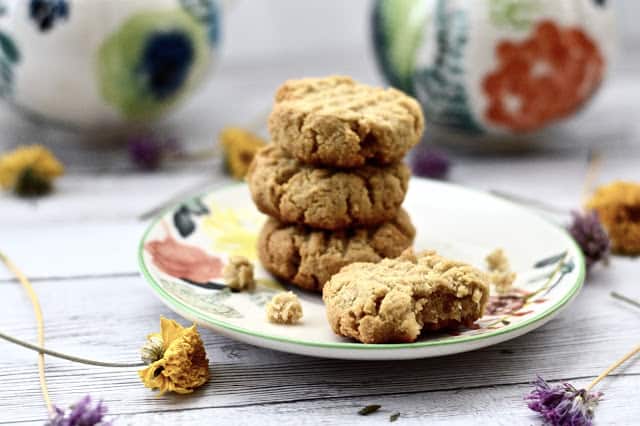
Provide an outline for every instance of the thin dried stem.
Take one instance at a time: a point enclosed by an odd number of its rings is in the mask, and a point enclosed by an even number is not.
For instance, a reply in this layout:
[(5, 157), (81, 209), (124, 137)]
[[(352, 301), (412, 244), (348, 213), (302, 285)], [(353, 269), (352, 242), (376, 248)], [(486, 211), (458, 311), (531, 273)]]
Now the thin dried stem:
[(35, 345), (12, 336), (4, 333), (0, 332), (0, 338), (28, 349), (42, 353), (54, 357), (59, 358), (78, 363), (102, 367), (127, 368), (144, 366), (145, 364), (141, 362), (135, 363), (118, 363), (97, 361), (63, 353)]
[(610, 366), (597, 377), (585, 388), (587, 391), (591, 390), (594, 386), (607, 376), (614, 370), (631, 358), (640, 352), (640, 344), (634, 348)]
[(592, 193), (600, 172), (602, 163), (602, 154), (597, 150), (590, 148), (587, 159), (587, 170), (583, 186), (583, 191), (582, 196), (583, 200), (583, 204), (586, 204)]
[[(25, 290), (32, 304), (37, 323), (38, 333), (38, 343), (40, 347), (44, 346), (44, 322), (41, 308), (37, 294), (26, 276), (4, 253), (0, 252), (0, 259), (5, 265), (17, 278)], [(43, 397), (48, 410), (50, 413), (53, 409), (47, 387), (44, 364), (44, 353), (39, 351), (38, 358), (38, 365), (39, 379)]]
[(638, 308), (640, 308), (640, 302), (636, 300), (630, 298), (614, 291), (613, 290), (610, 294), (612, 297), (625, 302)]

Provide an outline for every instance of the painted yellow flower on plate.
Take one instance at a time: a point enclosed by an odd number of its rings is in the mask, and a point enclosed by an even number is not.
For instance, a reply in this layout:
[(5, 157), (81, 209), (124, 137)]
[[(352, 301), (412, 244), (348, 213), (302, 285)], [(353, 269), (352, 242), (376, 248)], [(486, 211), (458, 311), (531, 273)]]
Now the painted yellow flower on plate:
[(212, 250), (215, 252), (224, 252), (230, 255), (243, 256), (252, 261), (257, 260), (257, 238), (260, 227), (265, 219), (256, 211), (252, 209), (225, 208), (213, 203), (209, 204), (210, 214), (205, 217), (202, 222), (202, 228), (204, 232), (212, 241)]
[(183, 327), (175, 321), (161, 317), (161, 332), (148, 335), (149, 341), (161, 337), (163, 344), (163, 353), (160, 359), (153, 362), (146, 368), (139, 371), (139, 375), (146, 387), (159, 390), (160, 394), (167, 392), (174, 392), (182, 394), (190, 393), (207, 382), (209, 375), (208, 361), (203, 343), (197, 330), (195, 324), (187, 328)]

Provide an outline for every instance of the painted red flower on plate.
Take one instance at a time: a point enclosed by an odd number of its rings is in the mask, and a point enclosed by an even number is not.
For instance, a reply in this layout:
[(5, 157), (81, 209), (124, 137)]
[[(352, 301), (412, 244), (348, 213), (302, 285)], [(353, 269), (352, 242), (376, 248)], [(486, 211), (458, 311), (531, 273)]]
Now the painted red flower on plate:
[(496, 47), (498, 67), (484, 78), (483, 89), (488, 98), (485, 116), (488, 121), (517, 132), (533, 131), (552, 121), (569, 115), (578, 109), (595, 92), (602, 80), (605, 66), (605, 61), (596, 44), (588, 35), (579, 28), (561, 27), (547, 19), (537, 24), (531, 37), (520, 42), (502, 41)]
[(179, 242), (167, 231), (167, 236), (162, 240), (151, 241), (146, 244), (145, 248), (152, 257), (153, 264), (167, 274), (177, 278), (185, 279), (197, 283), (206, 283), (211, 280), (220, 277), (224, 266), (223, 262), (218, 258), (208, 254), (200, 248), (184, 244)]

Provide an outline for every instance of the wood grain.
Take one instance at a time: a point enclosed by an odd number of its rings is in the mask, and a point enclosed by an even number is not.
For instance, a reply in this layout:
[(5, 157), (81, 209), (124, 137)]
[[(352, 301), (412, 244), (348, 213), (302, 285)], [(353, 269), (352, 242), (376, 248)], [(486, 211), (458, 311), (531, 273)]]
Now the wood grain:
[[(640, 313), (607, 296), (611, 288), (640, 297), (630, 274), (638, 268), (633, 260), (616, 259), (610, 269), (598, 271), (578, 299), (567, 311), (544, 327), (515, 340), (479, 351), (442, 358), (397, 362), (353, 362), (319, 359), (274, 352), (231, 341), (208, 330), (202, 332), (212, 364), (212, 381), (193, 397), (169, 396), (158, 398), (142, 386), (134, 370), (92, 368), (48, 358), (47, 373), (53, 401), (72, 401), (89, 392), (105, 399), (114, 414), (134, 414), (146, 412), (228, 407), (357, 397), (455, 390), (526, 384), (537, 374), (554, 380), (593, 377), (635, 342), (634, 336), (640, 335)], [(34, 284), (42, 300), (47, 326), (47, 337), (50, 347), (83, 356), (115, 361), (134, 361), (145, 335), (157, 328), (157, 320), (160, 315), (175, 317), (151, 293), (140, 277), (106, 277), (100, 278), (38, 282)], [(35, 355), (22, 349), (5, 346), (0, 379), (1, 422), (41, 419), (45, 412), (39, 394)], [(24, 297), (15, 283), (3, 283), (0, 287), (0, 300), (11, 309), (2, 324), (3, 331), (32, 340), (35, 335), (33, 321)], [(640, 364), (629, 364), (619, 375), (640, 374)]]

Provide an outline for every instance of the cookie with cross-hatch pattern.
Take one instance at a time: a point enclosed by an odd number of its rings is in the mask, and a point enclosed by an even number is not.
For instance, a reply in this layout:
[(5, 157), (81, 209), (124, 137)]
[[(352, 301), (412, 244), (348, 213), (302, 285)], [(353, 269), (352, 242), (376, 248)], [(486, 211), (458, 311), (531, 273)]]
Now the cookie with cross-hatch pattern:
[(397, 217), (393, 220), (376, 227), (366, 228), (354, 228), (338, 231), (323, 231), (299, 225), (291, 225), (269, 218), (263, 227), (258, 239), (258, 255), (263, 266), (274, 275), (307, 290), (320, 292), (326, 281), (343, 267), (354, 262), (378, 262), (383, 259), (399, 256), (405, 249), (411, 246), (415, 235), (415, 229), (405, 211), (401, 209)]
[(410, 173), (406, 165), (400, 162), (385, 166), (366, 165), (359, 168), (350, 170), (316, 167), (304, 164), (288, 155), (280, 148), (272, 144), (258, 151), (249, 169), (247, 180), (253, 200), (260, 211), (285, 223), (297, 223), (320, 229), (335, 230), (351, 227), (374, 226), (395, 219), (406, 194)]
[(293, 156), (303, 162), (316, 165), (347, 168), (360, 167), (366, 163), (389, 164), (399, 161), (421, 138), (424, 128), (424, 119), (420, 105), (415, 99), (394, 88), (383, 89), (358, 83), (349, 77), (332, 76), (324, 78), (309, 78), (287, 81), (277, 91), (272, 112), (269, 119), (269, 129), (273, 141)]

